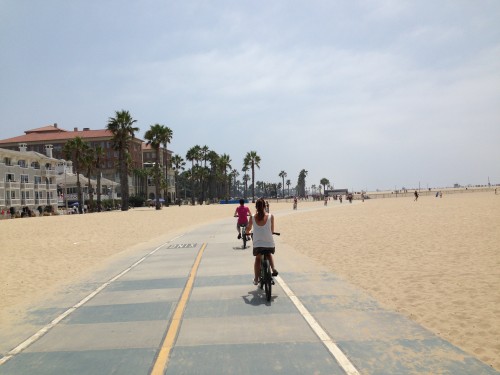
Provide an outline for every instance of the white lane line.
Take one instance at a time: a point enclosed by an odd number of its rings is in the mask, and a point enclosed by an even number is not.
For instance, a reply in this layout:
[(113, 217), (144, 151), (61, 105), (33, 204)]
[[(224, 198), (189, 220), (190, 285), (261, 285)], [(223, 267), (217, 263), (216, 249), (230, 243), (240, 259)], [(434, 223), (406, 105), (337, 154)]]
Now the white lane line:
[(360, 375), (358, 371), (346, 356), (321, 327), (319, 324), (300, 301), (299, 299), (288, 286), (280, 276), (275, 277), (279, 284), (297, 308), (311, 328), (334, 357), (345, 372), (349, 375)]
[(39, 339), (60, 322), (67, 317), (77, 309), (89, 301), (112, 283), (124, 275), (143, 262), (147, 258), (155, 253), (161, 248), (167, 244), (183, 236), (180, 235), (164, 243), (137, 261), (129, 267), (100, 286), (76, 304), (61, 314), (52, 321), (23, 342), (7, 353), (4, 357), (0, 358), (0, 366), (2, 365), (27, 348)]

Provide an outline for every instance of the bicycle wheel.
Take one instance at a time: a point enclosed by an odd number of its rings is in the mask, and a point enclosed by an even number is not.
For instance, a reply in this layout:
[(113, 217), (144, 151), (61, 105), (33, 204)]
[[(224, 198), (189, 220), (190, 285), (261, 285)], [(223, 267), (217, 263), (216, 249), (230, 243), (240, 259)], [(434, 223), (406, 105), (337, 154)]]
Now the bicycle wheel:
[(270, 269), (269, 260), (266, 259), (264, 262), (264, 286), (265, 290), (266, 298), (268, 302), (271, 301), (272, 283), (272, 278)]
[(259, 287), (261, 290), (264, 289), (265, 277), (265, 271), (264, 265), (265, 267), (265, 261), (261, 255), (258, 256), (261, 256), (260, 274), (259, 283)]
[(242, 233), (243, 245), (243, 249), (246, 249), (247, 236), (246, 235), (246, 228), (244, 227), (242, 227)]

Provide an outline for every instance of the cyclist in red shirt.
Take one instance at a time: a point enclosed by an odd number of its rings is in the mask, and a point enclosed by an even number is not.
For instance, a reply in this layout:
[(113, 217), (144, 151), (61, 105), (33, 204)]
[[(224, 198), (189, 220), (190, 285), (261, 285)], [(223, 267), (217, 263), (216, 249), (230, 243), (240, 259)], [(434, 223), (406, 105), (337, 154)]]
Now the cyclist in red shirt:
[(246, 226), (248, 223), (248, 217), (252, 215), (250, 209), (243, 204), (245, 203), (244, 199), (240, 199), (239, 203), (241, 204), (236, 208), (236, 209), (234, 213), (234, 217), (238, 217), (237, 226), (238, 235), (238, 239), (241, 239), (241, 227), (242, 225)]

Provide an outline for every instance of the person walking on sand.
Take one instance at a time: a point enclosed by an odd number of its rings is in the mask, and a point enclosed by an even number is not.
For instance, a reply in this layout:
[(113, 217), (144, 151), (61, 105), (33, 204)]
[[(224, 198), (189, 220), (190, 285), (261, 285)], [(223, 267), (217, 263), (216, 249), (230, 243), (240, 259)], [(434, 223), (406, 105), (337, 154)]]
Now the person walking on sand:
[(415, 198), (414, 201), (417, 201), (419, 196), (418, 192), (415, 190), (414, 194)]

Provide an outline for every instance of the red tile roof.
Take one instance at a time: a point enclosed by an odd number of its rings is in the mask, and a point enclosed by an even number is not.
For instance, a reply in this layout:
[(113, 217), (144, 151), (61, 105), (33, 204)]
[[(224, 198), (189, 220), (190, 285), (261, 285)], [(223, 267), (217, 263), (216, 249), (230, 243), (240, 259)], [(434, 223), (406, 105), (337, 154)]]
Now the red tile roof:
[(55, 125), (50, 125), (26, 131), (25, 132), (26, 134), (35, 133), (52, 133), (63, 132), (67, 132), (67, 130), (61, 129), (59, 128)]
[[(80, 137), (86, 140), (100, 138), (108, 139), (112, 137), (112, 133), (108, 129), (93, 130), (69, 131), (52, 126), (46, 126), (39, 128), (25, 131), (25, 135), (23, 135), (7, 139), (0, 140), (0, 144), (21, 143), (34, 143), (56, 141), (65, 141), (76, 137)], [(142, 140), (136, 137), (137, 140), (142, 141)]]

